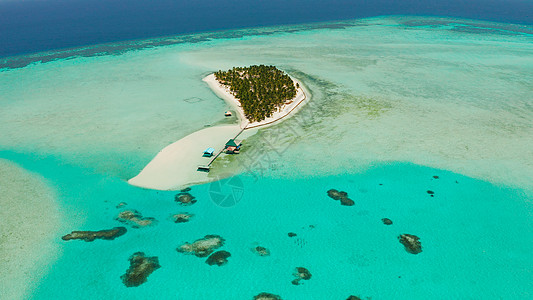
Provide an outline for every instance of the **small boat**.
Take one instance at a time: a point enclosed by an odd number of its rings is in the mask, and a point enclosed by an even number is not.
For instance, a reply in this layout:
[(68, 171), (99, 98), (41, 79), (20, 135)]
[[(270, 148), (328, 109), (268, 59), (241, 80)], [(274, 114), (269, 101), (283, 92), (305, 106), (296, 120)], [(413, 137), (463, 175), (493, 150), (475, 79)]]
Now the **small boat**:
[(231, 111), (226, 111), (225, 114), (226, 118), (227, 117), (233, 116), (232, 115)]

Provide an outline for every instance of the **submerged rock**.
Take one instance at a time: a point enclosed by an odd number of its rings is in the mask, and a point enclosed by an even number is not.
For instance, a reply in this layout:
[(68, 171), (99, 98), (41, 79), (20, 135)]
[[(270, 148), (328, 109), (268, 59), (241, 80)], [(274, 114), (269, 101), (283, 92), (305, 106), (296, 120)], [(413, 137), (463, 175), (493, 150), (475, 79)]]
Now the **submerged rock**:
[(138, 211), (134, 210), (127, 210), (120, 212), (116, 220), (130, 225), (134, 228), (144, 227), (147, 226), (154, 225), (156, 221), (154, 218), (148, 217), (143, 217)]
[(399, 241), (403, 244), (407, 252), (414, 254), (418, 254), (418, 253), (422, 252), (422, 247), (418, 237), (414, 235), (408, 234), (403, 234), (398, 237)]
[(309, 280), (312, 276), (310, 272), (306, 268), (302, 267), (297, 267), (294, 273), (293, 274), (296, 278), (290, 282), (294, 285), (299, 285), (301, 280)]
[(344, 197), (347, 197), (347, 193), (343, 191), (339, 191), (335, 189), (331, 189), (327, 191), (328, 196), (333, 199), (335, 200), (339, 200)]
[(388, 219), (389, 218), (385, 218), (381, 219), (383, 223), (383, 224), (387, 225), (391, 225), (393, 224), (392, 220)]
[(113, 240), (118, 237), (124, 235), (128, 230), (124, 227), (117, 227), (108, 230), (92, 231), (75, 231), (62, 237), (62, 239), (66, 241), (75, 239), (79, 239), (84, 240), (87, 242), (91, 242), (96, 239)]
[(157, 257), (146, 257), (143, 252), (136, 252), (129, 258), (130, 264), (129, 268), (124, 275), (120, 276), (123, 282), (127, 287), (135, 287), (140, 285), (147, 281), (147, 277), (154, 271), (160, 267), (159, 262)]
[(125, 202), (121, 202), (115, 206), (117, 207), (115, 208), (120, 208), (125, 206), (128, 204)]
[(229, 252), (222, 250), (220, 251), (215, 252), (208, 257), (206, 261), (207, 264), (213, 266), (211, 265), (216, 265), (220, 266), (224, 265), (229, 261), (226, 259), (232, 255)]
[(179, 203), (181, 205), (188, 206), (193, 204), (197, 202), (197, 201), (194, 196), (187, 192), (181, 192), (175, 195), (175, 201)]
[(351, 295), (345, 300), (362, 300), (361, 298), (353, 295)]
[(279, 296), (274, 294), (263, 292), (259, 294), (255, 296), (254, 296), (253, 300), (281, 300), (283, 299)]
[(190, 219), (195, 215), (191, 214), (185, 213), (180, 213), (172, 216), (173, 219), (175, 223), (182, 223), (190, 221)]
[(339, 191), (335, 189), (331, 189), (327, 191), (327, 195), (331, 198), (335, 200), (340, 200), (341, 204), (341, 205), (348, 206), (352, 206), (355, 204), (353, 200), (349, 198), (347, 192), (341, 191)]
[(258, 247), (252, 248), (252, 250), (253, 252), (260, 256), (268, 256), (270, 255), (270, 251), (266, 248), (261, 246), (256, 246)]
[(432, 177), (435, 179), (439, 179), (439, 176), (435, 175)]
[(297, 234), (293, 232), (289, 232), (288, 235), (289, 237), (293, 237), (297, 236)]
[(185, 243), (178, 248), (177, 249), (178, 252), (188, 254), (192, 254), (198, 257), (206, 257), (212, 253), (216, 249), (224, 245), (225, 240), (221, 237), (217, 235), (207, 235), (203, 238), (199, 239), (192, 243)]
[(191, 188), (189, 187), (187, 187), (179, 191), (183, 193), (191, 191)]
[(349, 198), (345, 197), (347, 198), (342, 198), (340, 199), (341, 205), (348, 206), (353, 206), (355, 204), (354, 201)]
[(427, 189), (427, 193), (430, 195), (436, 194), (433, 192), (435, 191), (428, 190)]

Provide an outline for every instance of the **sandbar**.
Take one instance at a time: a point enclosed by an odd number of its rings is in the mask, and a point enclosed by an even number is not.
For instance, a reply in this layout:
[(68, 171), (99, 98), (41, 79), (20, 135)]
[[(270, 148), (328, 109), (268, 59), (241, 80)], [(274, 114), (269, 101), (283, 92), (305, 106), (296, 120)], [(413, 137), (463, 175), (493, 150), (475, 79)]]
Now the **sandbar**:
[(55, 261), (59, 252), (58, 245), (54, 241), (60, 225), (60, 216), (54, 191), (48, 186), (40, 175), (29, 172), (16, 164), (0, 158), (0, 218), (1, 222), (0, 231), (0, 299), (25, 299), (30, 298), (31, 293), (38, 283), (47, 273), (51, 262)]

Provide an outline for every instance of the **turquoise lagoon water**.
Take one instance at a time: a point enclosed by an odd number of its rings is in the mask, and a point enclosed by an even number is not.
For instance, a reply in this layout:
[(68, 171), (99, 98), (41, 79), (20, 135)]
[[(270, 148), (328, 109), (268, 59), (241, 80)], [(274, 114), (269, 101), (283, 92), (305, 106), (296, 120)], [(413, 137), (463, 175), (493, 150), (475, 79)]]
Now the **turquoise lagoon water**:
[[(339, 24), (283, 27), (257, 34), (256, 30), (221, 33), (217, 38), (199, 43), (184, 43), (90, 57), (75, 57), (0, 71), (1, 127), (0, 156), (45, 177), (55, 191), (63, 222), (54, 235), (59, 254), (48, 261), (49, 270), (27, 297), (34, 299), (141, 299), (156, 297), (163, 299), (249, 299), (263, 291), (280, 295), (284, 299), (345, 299), (350, 295), (380, 299), (530, 299), (533, 293), (532, 178), (533, 109), (532, 105), (533, 59), (531, 28), (469, 21), (404, 17), (367, 19)], [(222, 195), (234, 195), (238, 202), (228, 207), (216, 205), (215, 184), (194, 185), (191, 192), (199, 202), (184, 208), (173, 201), (176, 192), (139, 189), (126, 184), (162, 147), (204, 126), (225, 122), (220, 115), (227, 108), (200, 80), (210, 71), (254, 63), (276, 64), (301, 80), (312, 94), (312, 102), (295, 117), (250, 137), (241, 156), (219, 161), (217, 173), (229, 173), (230, 179), (222, 180)], [(116, 205), (121, 202), (158, 221), (153, 227), (129, 228), (127, 234), (112, 241), (62, 241), (59, 237), (73, 230), (98, 230), (118, 226)], [(232, 253), (227, 266), (208, 266), (203, 259), (178, 253), (176, 247), (209, 234), (219, 234), (227, 240), (222, 249)], [(128, 257), (138, 250), (159, 258), (161, 266), (138, 288), (126, 288), (119, 279), (129, 266)], [(396, 237), (404, 232), (419, 236), (424, 251), (417, 255), (407, 253)], [(352, 207), (342, 206), (325, 195), (329, 188), (347, 191), (356, 204)], [(302, 266), (312, 272), (312, 278), (297, 287), (291, 284), (294, 268)], [(189, 223), (175, 224), (169, 217), (181, 211), (196, 214)], [(269, 248), (272, 255), (260, 258), (249, 249), (258, 245)], [(233, 177), (241, 182), (235, 190), (228, 183)], [(17, 230), (13, 224), (1, 224), (6, 232)], [(380, 218), (390, 218), (395, 224), (385, 227)], [(288, 231), (298, 234), (290, 239)]]

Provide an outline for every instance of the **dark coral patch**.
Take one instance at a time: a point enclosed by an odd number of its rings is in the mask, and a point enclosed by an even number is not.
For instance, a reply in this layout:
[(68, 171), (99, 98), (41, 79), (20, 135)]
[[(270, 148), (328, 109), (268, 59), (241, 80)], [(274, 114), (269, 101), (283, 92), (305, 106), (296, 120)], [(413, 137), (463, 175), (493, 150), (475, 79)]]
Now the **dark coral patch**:
[(208, 257), (206, 261), (207, 264), (212, 266), (215, 265), (220, 266), (224, 265), (229, 261), (226, 259), (232, 255), (229, 252), (222, 250), (220, 251), (215, 252)]
[(274, 294), (263, 292), (259, 294), (255, 296), (254, 296), (253, 300), (281, 300), (283, 299), (279, 296)]
[(422, 247), (418, 237), (414, 235), (408, 234), (403, 234), (399, 236), (398, 237), (399, 241), (404, 245), (406, 251), (413, 254), (417, 254), (421, 252), (422, 252)]
[(342, 198), (340, 199), (341, 205), (348, 206), (353, 206), (355, 204), (354, 201), (349, 198), (345, 197), (347, 198)]
[(189, 222), (192, 217), (194, 216), (193, 214), (183, 213), (179, 213), (172, 216), (172, 217), (175, 223), (182, 223)]
[(293, 232), (289, 232), (288, 235), (289, 237), (293, 237), (297, 236), (297, 234)]
[(430, 195), (436, 194), (433, 192), (435, 191), (428, 190), (427, 189), (427, 193)]
[(117, 220), (123, 223), (129, 224), (130, 225), (134, 228), (136, 228), (154, 225), (157, 221), (153, 218), (149, 217), (143, 217), (141, 213), (135, 210), (127, 210), (120, 212), (116, 219)]
[(182, 205), (186, 206), (191, 205), (197, 202), (197, 201), (194, 196), (187, 192), (181, 192), (175, 195), (175, 201)]
[(345, 300), (362, 300), (361, 298), (353, 295), (351, 295)]
[(177, 249), (178, 252), (188, 254), (192, 254), (198, 257), (206, 257), (212, 253), (215, 249), (219, 248), (224, 245), (225, 240), (221, 237), (217, 235), (207, 235), (203, 238), (199, 239), (192, 243), (185, 243), (178, 248)]
[(432, 177), (435, 179), (439, 179), (439, 176), (436, 175)]
[(343, 191), (339, 191), (335, 189), (331, 189), (327, 191), (327, 195), (331, 198), (335, 200), (340, 200), (341, 204), (341, 205), (348, 206), (352, 206), (355, 204), (353, 200), (349, 198), (347, 193)]
[(301, 280), (307, 280), (311, 279), (312, 276), (310, 272), (306, 268), (302, 267), (297, 267), (295, 270), (295, 272), (293, 274), (296, 278), (290, 282), (294, 285), (299, 285)]
[(115, 206), (117, 207), (115, 208), (120, 208), (125, 206), (128, 204), (125, 202), (121, 202)]
[(391, 225), (393, 224), (392, 220), (391, 220), (387, 218), (383, 218), (382, 220), (383, 224), (387, 225)]
[(270, 251), (266, 248), (261, 246), (256, 246), (258, 247), (252, 248), (252, 252), (253, 252), (260, 256), (268, 256), (270, 255)]
[(331, 189), (327, 191), (328, 196), (333, 199), (335, 200), (339, 200), (344, 197), (347, 197), (347, 193), (343, 191), (339, 191), (335, 189)]
[(191, 191), (191, 188), (189, 187), (187, 187), (179, 191), (183, 193)]
[(91, 242), (97, 239), (109, 240), (113, 240), (118, 237), (124, 235), (128, 230), (124, 227), (117, 227), (108, 230), (92, 231), (75, 231), (62, 237), (62, 239), (66, 241), (75, 239), (79, 239), (83, 240), (87, 242)]
[(130, 264), (129, 268), (124, 275), (120, 276), (123, 282), (127, 287), (136, 287), (142, 284), (147, 281), (147, 278), (152, 272), (161, 267), (157, 257), (146, 257), (143, 252), (136, 252), (129, 258)]

